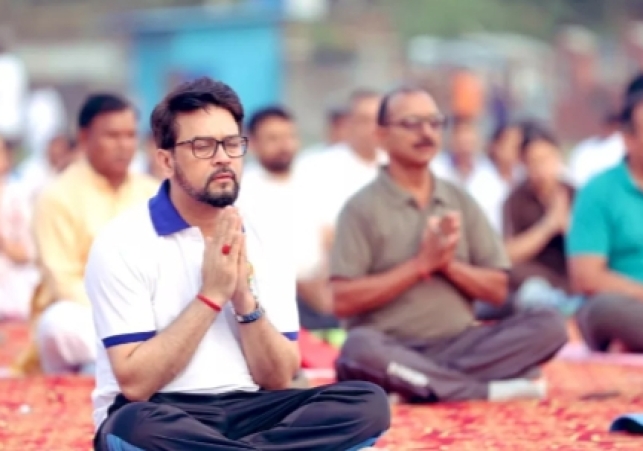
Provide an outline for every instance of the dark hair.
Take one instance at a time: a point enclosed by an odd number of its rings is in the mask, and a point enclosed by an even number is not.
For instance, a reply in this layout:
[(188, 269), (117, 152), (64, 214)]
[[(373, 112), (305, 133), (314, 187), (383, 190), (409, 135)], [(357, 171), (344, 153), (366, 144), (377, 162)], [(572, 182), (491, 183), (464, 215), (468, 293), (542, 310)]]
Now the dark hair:
[(327, 121), (332, 124), (335, 124), (340, 121), (346, 118), (348, 112), (346, 108), (342, 107), (334, 107), (327, 110)]
[(403, 85), (387, 92), (383, 97), (380, 104), (377, 116), (377, 123), (379, 126), (383, 126), (387, 125), (389, 112), (390, 104), (395, 97), (399, 95), (405, 94), (426, 93), (427, 91), (419, 86), (407, 85)]
[(624, 96), (626, 103), (628, 98), (633, 96), (639, 93), (643, 92), (643, 73), (639, 73), (633, 77), (628, 84), (625, 91)]
[(114, 112), (118, 112), (133, 108), (130, 102), (119, 96), (114, 94), (104, 93), (97, 93), (87, 97), (80, 110), (78, 118), (78, 126), (80, 129), (84, 129), (90, 126), (97, 117), (104, 114)]
[(521, 123), (516, 121), (506, 121), (508, 122), (503, 122), (496, 125), (491, 134), (489, 138), (489, 144), (495, 144), (499, 142), (504, 136), (507, 132), (511, 130), (518, 129), (522, 131)]
[(273, 106), (269, 106), (258, 110), (251, 116), (247, 122), (247, 130), (250, 135), (254, 135), (263, 122), (269, 119), (275, 118), (287, 121), (292, 121), (292, 116), (285, 108), (275, 105)]
[(636, 111), (643, 103), (643, 89), (642, 91), (634, 94), (627, 98), (624, 106), (620, 116), (620, 121), (623, 127), (631, 132), (634, 128), (634, 115)]
[(464, 128), (468, 127), (475, 126), (477, 122), (475, 118), (467, 115), (454, 115), (450, 120), (451, 131), (455, 131), (460, 128)]
[(72, 150), (76, 147), (77, 143), (74, 137), (65, 133), (60, 133), (52, 137), (49, 141), (49, 145), (50, 145), (55, 141), (64, 141), (67, 146)]
[(240, 130), (243, 123), (244, 113), (243, 107), (239, 98), (235, 91), (225, 83), (206, 77), (202, 77), (192, 81), (182, 83), (171, 91), (154, 109), (151, 116), (150, 123), (156, 146), (161, 149), (171, 150), (175, 146), (177, 137), (176, 122), (177, 115), (214, 106), (227, 110), (233, 117)]
[(541, 124), (533, 121), (524, 121), (521, 126), (523, 135), (520, 147), (520, 153), (522, 158), (524, 158), (530, 146), (536, 142), (545, 142), (557, 148), (559, 147), (558, 141), (551, 130), (545, 127)]

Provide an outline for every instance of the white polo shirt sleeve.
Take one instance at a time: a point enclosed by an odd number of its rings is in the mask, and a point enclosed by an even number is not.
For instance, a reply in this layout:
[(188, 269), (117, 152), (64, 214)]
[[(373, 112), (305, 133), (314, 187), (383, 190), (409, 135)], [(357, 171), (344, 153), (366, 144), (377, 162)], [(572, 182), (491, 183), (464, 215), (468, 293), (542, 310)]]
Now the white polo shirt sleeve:
[[(297, 341), (299, 332), (299, 317), (296, 299), (296, 279), (293, 259), (286, 255), (272, 256), (280, 258), (272, 258), (264, 252), (265, 248), (262, 244), (262, 240), (253, 227), (244, 221), (247, 242), (248, 258), (253, 268), (253, 272), (251, 285), (259, 302), (265, 310), (267, 318), (275, 328), (290, 340)], [(290, 247), (285, 245), (282, 252), (288, 252)]]
[(156, 334), (155, 318), (152, 303), (151, 281), (148, 268), (153, 268), (153, 260), (140, 243), (136, 244), (128, 243), (126, 234), (108, 232), (99, 235), (92, 246), (85, 271), (85, 284), (87, 293), (92, 305), (94, 321), (98, 337), (106, 348), (129, 343), (141, 342), (147, 340)]

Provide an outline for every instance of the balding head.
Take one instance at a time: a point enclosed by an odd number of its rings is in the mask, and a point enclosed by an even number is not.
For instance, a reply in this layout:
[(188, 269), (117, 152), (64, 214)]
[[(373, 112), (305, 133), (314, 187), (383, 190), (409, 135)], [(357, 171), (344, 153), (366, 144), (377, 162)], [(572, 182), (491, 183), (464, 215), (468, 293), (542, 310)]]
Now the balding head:
[(442, 132), (445, 120), (432, 96), (426, 90), (413, 86), (404, 86), (387, 93), (381, 103), (378, 114), (379, 135), (380, 141), (388, 152), (392, 161), (397, 161), (401, 164), (421, 167), (425, 167), (439, 150), (441, 145)]
[(394, 103), (397, 98), (415, 94), (423, 95), (432, 98), (428, 92), (424, 89), (413, 85), (406, 85), (397, 88), (386, 93), (382, 99), (378, 112), (377, 121), (378, 125), (383, 126), (387, 124), (389, 112), (391, 108), (391, 104)]

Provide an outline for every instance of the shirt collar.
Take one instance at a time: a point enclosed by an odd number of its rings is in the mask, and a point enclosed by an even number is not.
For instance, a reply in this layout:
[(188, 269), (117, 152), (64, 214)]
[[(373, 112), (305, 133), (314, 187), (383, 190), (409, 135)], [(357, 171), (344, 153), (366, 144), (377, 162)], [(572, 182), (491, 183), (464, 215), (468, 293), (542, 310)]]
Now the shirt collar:
[(87, 159), (88, 158), (82, 158), (74, 163), (77, 169), (78, 173), (83, 175), (81, 176), (90, 181), (93, 185), (102, 191), (112, 193), (119, 192), (127, 188), (131, 180), (129, 174), (122, 184), (118, 188), (114, 188), (107, 179), (95, 170)]
[[(388, 195), (402, 203), (407, 204), (416, 205), (416, 200), (411, 194), (400, 187), (391, 177), (388, 172), (388, 166), (382, 166), (380, 170), (377, 183), (384, 188)], [(433, 181), (433, 191), (430, 204), (437, 203), (446, 205), (448, 199), (448, 195), (446, 192), (445, 182), (440, 179), (430, 172), (431, 177)]]
[(180, 214), (170, 199), (169, 193), (170, 185), (167, 179), (161, 185), (156, 195), (149, 200), (149, 208), (152, 224), (158, 236), (165, 236), (174, 234), (191, 227)]
[(625, 184), (628, 188), (634, 190), (639, 193), (641, 193), (641, 189), (634, 179), (631, 173), (628, 164), (628, 160), (626, 156), (618, 166), (622, 176), (621, 178)]

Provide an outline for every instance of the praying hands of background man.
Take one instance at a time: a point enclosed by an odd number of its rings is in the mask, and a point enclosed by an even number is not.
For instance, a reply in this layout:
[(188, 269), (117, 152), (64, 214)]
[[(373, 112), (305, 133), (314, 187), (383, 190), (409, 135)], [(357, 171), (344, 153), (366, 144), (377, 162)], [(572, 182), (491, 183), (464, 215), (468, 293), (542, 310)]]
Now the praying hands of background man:
[(435, 215), (431, 216), (427, 219), (427, 223), (422, 240), (419, 252), (420, 273), (428, 277), (432, 273), (443, 270), (447, 265), (453, 261), (458, 242), (460, 238), (461, 221), (459, 212), (455, 211), (450, 211), (443, 215)]

